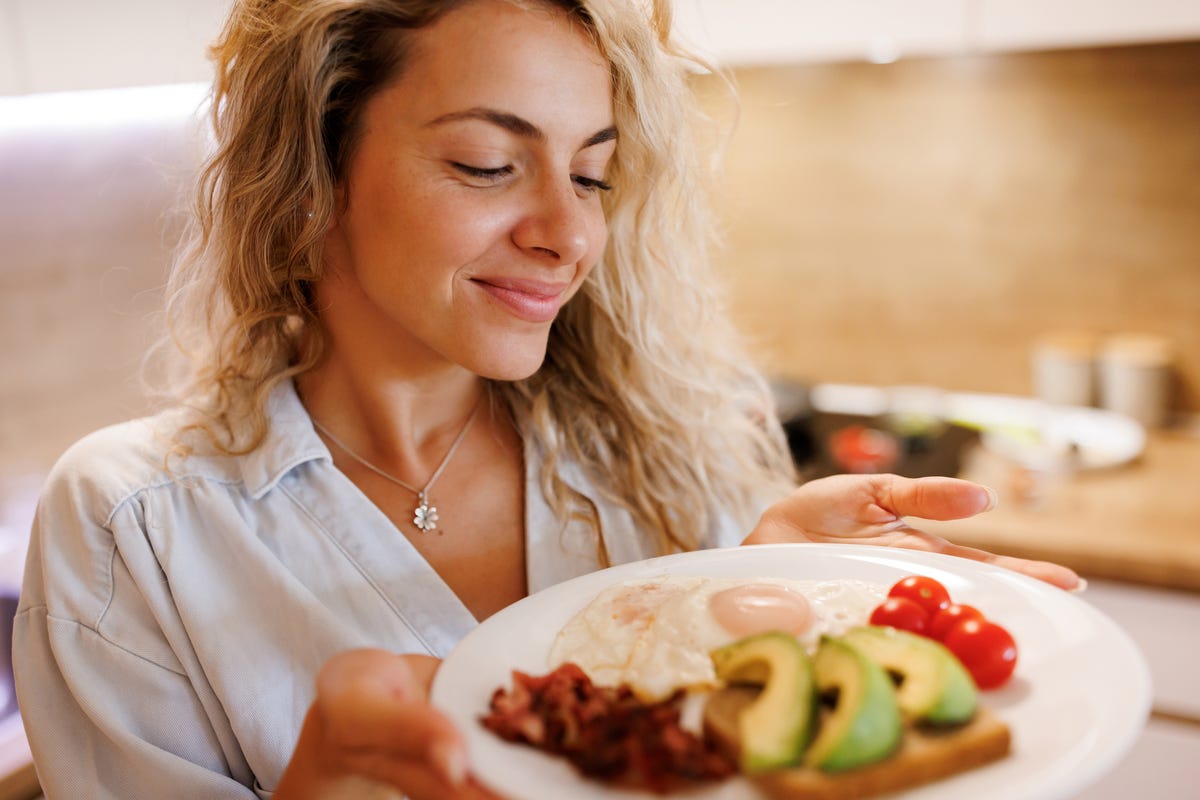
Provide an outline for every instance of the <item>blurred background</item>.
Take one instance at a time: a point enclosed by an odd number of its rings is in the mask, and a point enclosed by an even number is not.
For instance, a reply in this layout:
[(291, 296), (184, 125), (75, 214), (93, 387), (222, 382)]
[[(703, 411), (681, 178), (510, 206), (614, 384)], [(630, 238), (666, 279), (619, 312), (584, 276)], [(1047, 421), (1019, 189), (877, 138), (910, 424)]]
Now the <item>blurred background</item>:
[[(963, 475), (996, 487), (1002, 506), (984, 518), (945, 526), (948, 537), (991, 549), (1067, 563), (1092, 579), (1085, 597), (1115, 618), (1146, 652), (1156, 683), (1153, 718), (1128, 760), (1079, 798), (1186, 797), (1200, 777), (1200, 700), (1189, 667), (1200, 653), (1200, 361), (1200, 2), (1182, 0), (676, 0), (681, 37), (733, 75), (737, 104), (712, 78), (697, 76), (697, 86), (725, 138), (717, 196), (723, 244), (717, 258), (732, 310), (775, 385), (799, 468), (808, 477), (846, 470)], [(69, 443), (91, 430), (149, 409), (138, 375), (142, 353), (159, 332), (157, 315), (192, 172), (205, 151), (199, 109), (210, 73), (203, 49), (219, 30), (228, 0), (0, 0), (0, 584), (9, 598), (19, 590), (21, 553), (41, 477)], [(37, 794), (17, 716), (0, 723), (0, 800)]]

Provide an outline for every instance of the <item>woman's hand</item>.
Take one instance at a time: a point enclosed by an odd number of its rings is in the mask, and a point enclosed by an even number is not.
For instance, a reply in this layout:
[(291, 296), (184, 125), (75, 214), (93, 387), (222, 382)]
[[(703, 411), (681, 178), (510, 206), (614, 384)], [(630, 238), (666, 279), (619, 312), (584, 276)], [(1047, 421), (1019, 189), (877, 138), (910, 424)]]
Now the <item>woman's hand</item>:
[(277, 800), (359, 796), (365, 781), (397, 789), (411, 800), (499, 800), (468, 778), (464, 740), (448, 718), (428, 703), (429, 689), (440, 661), (430, 656), (402, 655), (367, 649), (344, 652), (328, 660), (317, 677), (317, 695), (305, 719), (293, 757), (274, 795)]
[(992, 509), (995, 504), (995, 493), (981, 485), (960, 479), (936, 477), (911, 479), (887, 474), (839, 475), (808, 482), (769, 508), (743, 544), (795, 542), (857, 543), (900, 547), (963, 557), (1003, 566), (1066, 589), (1079, 588), (1081, 581), (1074, 571), (1057, 564), (996, 555), (979, 549), (957, 545), (908, 525), (906, 517), (940, 520), (962, 519)]

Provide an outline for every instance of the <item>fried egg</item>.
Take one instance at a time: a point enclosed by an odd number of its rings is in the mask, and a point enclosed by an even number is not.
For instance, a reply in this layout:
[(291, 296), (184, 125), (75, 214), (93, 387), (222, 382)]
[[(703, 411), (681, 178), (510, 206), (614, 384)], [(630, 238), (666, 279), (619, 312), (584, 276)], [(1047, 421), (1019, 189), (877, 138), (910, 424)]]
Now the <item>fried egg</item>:
[(814, 651), (821, 635), (839, 635), (854, 625), (865, 624), (873, 608), (886, 596), (886, 587), (857, 580), (802, 581), (768, 577), (748, 579), (679, 576), (618, 583), (602, 591), (559, 632), (549, 654), (551, 668), (572, 661), (582, 668), (596, 684), (609, 687), (627, 683), (642, 700), (660, 700), (677, 689), (702, 690), (718, 685), (709, 652), (748, 635), (779, 629), (793, 634), (809, 649)]

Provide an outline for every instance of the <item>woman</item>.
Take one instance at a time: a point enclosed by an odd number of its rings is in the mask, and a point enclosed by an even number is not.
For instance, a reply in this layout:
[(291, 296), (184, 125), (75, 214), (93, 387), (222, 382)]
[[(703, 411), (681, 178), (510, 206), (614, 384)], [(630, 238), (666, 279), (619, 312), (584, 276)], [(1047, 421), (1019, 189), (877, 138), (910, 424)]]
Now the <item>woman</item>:
[[(667, 44), (665, 6), (655, 5), (652, 21), (636, 0), (425, 0), (243, 0), (213, 50), (218, 71), (213, 108), (217, 149), (201, 178), (193, 236), (173, 280), (174, 341), (189, 358), (176, 405), (156, 417), (107, 429), (80, 441), (57, 465), (40, 504), (15, 633), (18, 691), (47, 797), (307, 798), (379, 783), (415, 798), (488, 796), (470, 777), (460, 735), (425, 699), (437, 661), (478, 621), (532, 591), (600, 567), (684, 549), (769, 541), (866, 541), (990, 558), (910, 529), (902, 517), (959, 518), (990, 508), (990, 492), (964, 481), (841, 476), (790, 491), (790, 462), (763, 388), (718, 311), (705, 272), (705, 231), (687, 126), (686, 64)], [(1077, 578), (1054, 565), (1009, 561), (1009, 565), (1070, 588)]]

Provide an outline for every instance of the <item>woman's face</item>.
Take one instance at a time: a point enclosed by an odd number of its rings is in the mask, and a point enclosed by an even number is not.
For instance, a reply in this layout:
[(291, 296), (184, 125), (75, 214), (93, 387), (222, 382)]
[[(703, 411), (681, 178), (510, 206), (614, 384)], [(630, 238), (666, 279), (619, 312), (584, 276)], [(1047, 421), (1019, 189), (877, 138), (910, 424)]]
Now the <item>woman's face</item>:
[(503, 0), (477, 0), (453, 11), (416, 35), (415, 46), (399, 78), (376, 94), (363, 110), (360, 138), (340, 190), (342, 207), (326, 238), (327, 276), (317, 295), (337, 353), (346, 349), (374, 351), (396, 370), (422, 372), (456, 364), (485, 377), (510, 381), (530, 376), (543, 362), (550, 324), (600, 257), (607, 234), (601, 204), (606, 168), (615, 146), (610, 70), (598, 51), (562, 12), (538, 5), (526, 9)]

